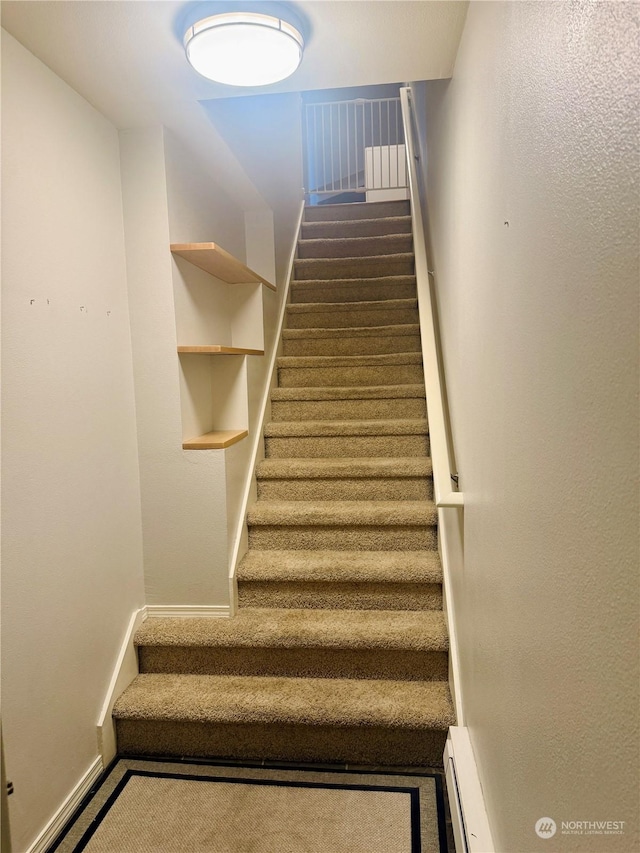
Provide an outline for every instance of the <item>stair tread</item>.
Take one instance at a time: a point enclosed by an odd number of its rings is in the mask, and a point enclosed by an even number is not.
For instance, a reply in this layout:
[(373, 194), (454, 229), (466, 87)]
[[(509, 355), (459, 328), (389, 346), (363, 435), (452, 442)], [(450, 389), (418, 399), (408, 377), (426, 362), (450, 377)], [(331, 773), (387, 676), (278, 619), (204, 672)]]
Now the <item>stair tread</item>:
[(413, 252), (400, 252), (392, 254), (337, 258), (297, 258), (294, 262), (295, 280), (324, 278), (357, 279), (364, 277), (374, 278), (392, 275), (410, 275), (415, 273), (415, 256)]
[(241, 608), (232, 619), (149, 617), (135, 634), (136, 646), (221, 647), (325, 648), (342, 649), (387, 649), (425, 651), (447, 651), (448, 637), (443, 613), (439, 611), (322, 610), (279, 608)]
[[(314, 222), (306, 222), (302, 224), (306, 228), (318, 224), (325, 226), (335, 225), (336, 226), (351, 222), (357, 222), (360, 224), (364, 224), (377, 223), (381, 221), (386, 222), (389, 224), (402, 223), (411, 223), (411, 215), (402, 215), (398, 216), (394, 216), (380, 217), (368, 219), (348, 220), (343, 219), (329, 220), (322, 220), (316, 223)], [(339, 207), (338, 205), (333, 207)]]
[(313, 279), (293, 280), (290, 285), (295, 289), (308, 289), (329, 287), (337, 289), (364, 285), (369, 286), (373, 285), (382, 287), (403, 284), (415, 285), (417, 280), (415, 275), (385, 275), (387, 276), (371, 277), (336, 279)]
[[(331, 260), (344, 257), (361, 258), (378, 256), (385, 257), (395, 254), (404, 254), (412, 251), (413, 237), (411, 233), (392, 233), (381, 235), (366, 235), (330, 237), (319, 237), (301, 238), (297, 244), (302, 256), (298, 259)], [(305, 256), (307, 250), (317, 250), (324, 248), (331, 254), (317, 254)], [(333, 254), (334, 250), (338, 252), (348, 250), (350, 254), (343, 255)]]
[[(331, 257), (325, 258), (296, 258), (294, 263), (304, 265), (330, 263), (337, 261), (349, 261), (353, 262), (364, 261), (373, 261), (381, 263), (387, 260), (406, 259), (414, 257), (414, 252), (402, 252), (390, 252), (386, 254), (378, 255), (366, 255), (366, 254), (350, 256), (342, 258)], [(378, 239), (380, 238), (363, 237), (361, 238), (345, 238), (350, 241)], [(324, 238), (318, 242), (323, 242), (331, 238)], [(410, 235), (394, 235), (393, 236), (407, 237)], [(299, 241), (303, 243), (309, 241)]]
[(375, 526), (382, 528), (389, 526), (423, 526), (437, 524), (437, 510), (433, 501), (389, 501), (381, 500), (361, 501), (357, 500), (321, 501), (302, 501), (258, 500), (247, 513), (247, 523), (251, 526), (348, 526), (354, 527)]
[(442, 583), (442, 565), (437, 551), (283, 551), (266, 551), (250, 548), (240, 563), (237, 576), (239, 581), (341, 582), (396, 583)]
[(343, 242), (347, 242), (357, 247), (358, 244), (363, 245), (368, 241), (374, 240), (383, 244), (386, 242), (394, 242), (399, 239), (404, 240), (411, 239), (411, 234), (401, 234), (391, 233), (392, 234), (372, 235), (363, 235), (342, 237), (319, 237), (303, 238), (298, 241), (298, 245), (317, 244), (327, 242), (333, 242), (338, 243)]
[(408, 477), (426, 477), (432, 475), (432, 466), (430, 457), (415, 457), (403, 458), (375, 457), (371, 458), (363, 457), (339, 457), (337, 458), (313, 458), (267, 459), (259, 463), (256, 469), (257, 479), (301, 479), (322, 478), (333, 479), (374, 477), (385, 478)]
[[(368, 337), (405, 336), (418, 335), (420, 330), (419, 324), (409, 324), (399, 324), (379, 326), (347, 328), (343, 327), (338, 329), (330, 328), (326, 329), (320, 328), (285, 329), (282, 335), (284, 339), (298, 340), (303, 339), (344, 338), (348, 336), (353, 338)], [(334, 304), (332, 303), (314, 303), (318, 304)]]
[(418, 352), (399, 352), (395, 353), (355, 355), (322, 355), (300, 356), (279, 356), (276, 363), (279, 368), (317, 368), (340, 367), (375, 366), (414, 364), (422, 364), (422, 354)]
[(408, 200), (387, 200), (374, 202), (358, 202), (311, 205), (305, 207), (304, 222), (331, 221), (350, 221), (363, 218), (382, 218), (394, 215), (408, 215), (410, 211), (410, 205)]
[(405, 398), (426, 398), (424, 384), (408, 384), (406, 385), (376, 386), (321, 386), (276, 388), (272, 390), (271, 397), (272, 401), (346, 400), (355, 399), (359, 400)]
[(447, 682), (424, 682), (270, 677), (143, 674), (137, 677), (117, 701), (113, 712), (116, 719), (189, 721), (199, 723), (259, 723), (346, 726), (382, 726), (396, 728), (445, 730), (456, 722)]
[(388, 299), (372, 300), (361, 302), (349, 302), (289, 303), (287, 306), (287, 312), (296, 314), (311, 313), (327, 313), (337, 311), (344, 311), (383, 310), (406, 309), (417, 308), (418, 303), (416, 298), (408, 298), (404, 299)]
[(291, 421), (271, 422), (265, 425), (264, 433), (266, 437), (323, 436), (384, 435), (428, 435), (428, 423), (426, 419), (379, 419), (381, 420), (299, 421)]

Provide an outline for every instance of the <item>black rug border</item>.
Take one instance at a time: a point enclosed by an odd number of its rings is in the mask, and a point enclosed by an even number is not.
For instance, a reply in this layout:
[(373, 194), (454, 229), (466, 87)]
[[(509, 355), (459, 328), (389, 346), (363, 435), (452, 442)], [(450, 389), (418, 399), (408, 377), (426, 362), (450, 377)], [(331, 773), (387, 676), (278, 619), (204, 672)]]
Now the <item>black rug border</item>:
[(118, 754), (104, 772), (110, 771), (120, 759), (158, 763), (191, 764), (207, 766), (226, 766), (236, 768), (284, 770), (316, 772), (357, 774), (361, 775), (412, 776), (423, 778), (433, 778), (440, 782), (445, 770), (423, 770), (419, 768), (399, 769), (395, 767), (386, 768), (382, 765), (358, 765), (315, 763), (301, 763), (282, 761), (251, 759), (236, 760), (227, 758), (210, 758), (183, 756), (134, 755)]
[[(276, 770), (317, 773), (428, 778), (434, 779), (438, 832), (439, 853), (447, 853), (446, 825), (442, 776), (439, 772), (372, 768), (303, 764), (281, 762), (243, 761), (238, 763), (228, 759), (177, 757), (116, 755), (94, 783), (46, 851), (52, 853), (58, 848), (81, 815), (121, 761), (143, 761), (149, 763), (203, 766), (238, 770), (247, 769)], [(115, 802), (133, 776), (182, 779), (200, 781), (222, 781), (241, 784), (254, 784), (290, 787), (393, 792), (410, 793), (411, 853), (421, 853), (419, 789), (396, 786), (357, 785), (314, 782), (289, 782), (274, 780), (243, 779), (238, 777), (215, 777), (157, 771), (148, 771), (128, 768), (74, 848), (73, 853), (82, 853)]]

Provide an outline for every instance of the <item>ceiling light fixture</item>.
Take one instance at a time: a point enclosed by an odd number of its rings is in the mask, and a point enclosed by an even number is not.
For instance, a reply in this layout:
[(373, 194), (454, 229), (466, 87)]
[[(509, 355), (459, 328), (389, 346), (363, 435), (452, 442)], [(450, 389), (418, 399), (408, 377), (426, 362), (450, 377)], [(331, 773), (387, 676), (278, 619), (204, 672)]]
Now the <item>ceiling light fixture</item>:
[(305, 40), (299, 30), (280, 18), (258, 13), (230, 12), (207, 17), (190, 26), (184, 37), (184, 45), (188, 61), (197, 72), (210, 80), (235, 86), (263, 86), (277, 82), (291, 75), (301, 63)]

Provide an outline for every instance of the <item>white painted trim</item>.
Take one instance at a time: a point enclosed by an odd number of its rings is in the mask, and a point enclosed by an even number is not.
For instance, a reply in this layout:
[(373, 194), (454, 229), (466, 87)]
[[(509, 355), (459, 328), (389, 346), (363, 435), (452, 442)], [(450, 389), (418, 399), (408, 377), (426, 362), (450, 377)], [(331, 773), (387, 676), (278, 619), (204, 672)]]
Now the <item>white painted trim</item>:
[(252, 438), (251, 462), (247, 479), (245, 484), (230, 566), (229, 583), (231, 606), (231, 611), (235, 613), (237, 596), (237, 587), (236, 576), (238, 564), (241, 558), (240, 547), (246, 522), (246, 517), (259, 450), (263, 436), (264, 423), (272, 389), (276, 378), (276, 366), (286, 308), (289, 299), (290, 285), (294, 272), (294, 265), (304, 212), (305, 204), (304, 199), (300, 206), (295, 235), (290, 254), (285, 282), (285, 287), (280, 308), (267, 374), (268, 379), (265, 384), (258, 421), (258, 426)]
[(133, 612), (123, 639), (97, 725), (98, 748), (105, 767), (112, 761), (116, 754), (116, 741), (115, 728), (112, 717), (113, 707), (117, 699), (138, 674), (138, 659), (133, 640), (135, 632), (147, 616), (147, 608), (143, 607)]
[(449, 801), (457, 853), (494, 853), (495, 849), (487, 814), (468, 728), (458, 726), (450, 727), (443, 756)]
[(180, 618), (193, 617), (218, 618), (229, 618), (231, 610), (230, 605), (175, 605), (171, 606), (159, 605), (147, 605), (146, 609), (146, 613), (149, 618), (160, 617)]
[[(229, 616), (232, 617), (236, 615), (238, 607), (238, 590), (236, 574), (235, 575), (235, 569), (232, 573), (230, 570), (228, 581), (229, 601)], [(236, 560), (238, 563), (241, 557), (238, 551), (238, 555), (234, 558), (234, 562), (230, 565), (235, 565)], [(241, 537), (238, 538), (238, 549), (240, 546)]]
[(448, 493), (442, 493), (437, 501), (436, 505), (438, 508), (455, 507), (464, 507), (464, 495), (460, 492), (450, 492)]
[(444, 407), (444, 402), (436, 338), (436, 315), (434, 299), (429, 278), (429, 269), (419, 192), (419, 186), (411, 116), (411, 89), (406, 87), (400, 89), (403, 125), (406, 147), (412, 223), (421, 343), (426, 393), (434, 487), (435, 502), (438, 507), (463, 505), (463, 493), (453, 493), (451, 486), (452, 471)]
[(454, 543), (453, 538), (460, 539), (456, 536), (457, 514), (450, 511), (444, 512), (439, 508), (438, 513), (438, 546), (443, 572), (443, 606), (449, 639), (449, 684), (456, 715), (457, 726), (465, 726), (465, 718), (460, 675), (460, 663), (452, 588), (452, 570), (462, 571), (463, 567), (462, 542), (458, 541)]
[(456, 853), (468, 853), (468, 848), (461, 804), (459, 796), (457, 780), (453, 758), (444, 758), (444, 769), (446, 788), (449, 804), (449, 809)]
[(104, 769), (102, 759), (98, 755), (65, 800), (49, 821), (33, 843), (25, 853), (44, 853), (58, 835), (102, 773)]
[(449, 636), (449, 682), (458, 725), (464, 725), (464, 716), (452, 581), (453, 574), (463, 571), (463, 543), (456, 530), (458, 515), (464, 508), (464, 494), (451, 489), (452, 470), (443, 392), (437, 346), (435, 296), (431, 287), (420, 197), (420, 186), (417, 168), (411, 113), (411, 88), (401, 88), (400, 93), (407, 159), (413, 234), (420, 329), (434, 486), (434, 497), (438, 512), (439, 549), (443, 571), (443, 605)]

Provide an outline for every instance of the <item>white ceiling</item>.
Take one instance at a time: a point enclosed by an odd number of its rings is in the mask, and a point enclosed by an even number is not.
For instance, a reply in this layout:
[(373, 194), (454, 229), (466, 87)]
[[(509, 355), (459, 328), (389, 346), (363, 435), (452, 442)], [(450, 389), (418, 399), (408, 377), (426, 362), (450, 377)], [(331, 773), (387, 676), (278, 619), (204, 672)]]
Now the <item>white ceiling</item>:
[[(198, 102), (207, 99), (238, 97), (240, 90), (204, 80), (186, 62), (181, 42), (180, 21), (189, 5), (175, 0), (5, 0), (1, 5), (3, 27), (108, 118), (120, 129), (161, 123), (188, 139), (206, 157), (205, 137), (216, 135)], [(291, 78), (267, 89), (242, 90), (242, 94), (310, 90), (431, 79), (451, 76), (468, 2), (404, 2), (404, 0), (314, 0), (294, 4), (308, 21), (310, 33), (300, 69)], [(220, 138), (206, 138), (208, 146), (219, 149), (225, 145)]]

